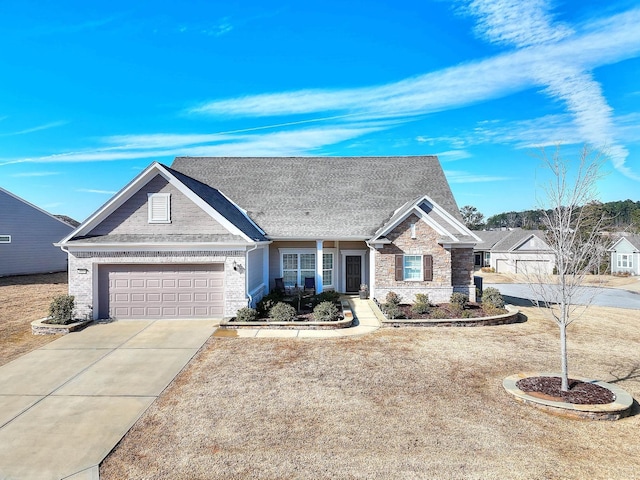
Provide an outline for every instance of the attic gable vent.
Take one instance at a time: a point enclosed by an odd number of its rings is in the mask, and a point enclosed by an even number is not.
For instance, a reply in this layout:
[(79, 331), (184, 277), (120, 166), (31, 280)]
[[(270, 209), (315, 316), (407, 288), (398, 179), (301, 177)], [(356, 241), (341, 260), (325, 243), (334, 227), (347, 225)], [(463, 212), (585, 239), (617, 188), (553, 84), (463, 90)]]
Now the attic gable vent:
[(170, 193), (148, 193), (148, 223), (171, 223), (170, 200)]

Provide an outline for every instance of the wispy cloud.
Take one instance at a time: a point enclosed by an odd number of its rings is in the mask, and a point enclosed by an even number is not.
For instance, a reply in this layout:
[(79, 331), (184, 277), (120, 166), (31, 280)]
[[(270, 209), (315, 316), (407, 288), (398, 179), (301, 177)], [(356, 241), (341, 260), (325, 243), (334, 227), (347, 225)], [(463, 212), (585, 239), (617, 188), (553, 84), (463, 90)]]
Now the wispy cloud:
[[(567, 110), (572, 116), (581, 138), (599, 148), (606, 148), (610, 159), (617, 170), (630, 178), (639, 179), (624, 163), (628, 155), (628, 150), (618, 143), (613, 117), (613, 110), (608, 104), (599, 83), (594, 80), (586, 65), (550, 58), (536, 71), (532, 72), (536, 83), (544, 86), (543, 93), (564, 103)], [(524, 47), (552, 42), (571, 36), (574, 32), (564, 24), (555, 21), (550, 13), (550, 3), (546, 0), (531, 0), (527, 2), (521, 2), (517, 0), (473, 0), (469, 5), (470, 12), (478, 18), (478, 31), (492, 43), (512, 45), (516, 47)], [(601, 28), (609, 29), (610, 22), (600, 22)], [(625, 43), (628, 37), (622, 37)]]
[(453, 184), (478, 183), (482, 183), (500, 181), (505, 181), (511, 179), (506, 176), (494, 176), (473, 174), (464, 171), (448, 170), (445, 169), (444, 172), (449, 182)]
[(450, 150), (448, 151), (440, 152), (436, 154), (440, 160), (444, 162), (451, 161), (459, 160), (469, 158), (472, 156), (468, 151), (464, 150)]
[(183, 33), (191, 33), (202, 34), (202, 35), (219, 37), (229, 33), (234, 29), (234, 25), (231, 22), (231, 18), (227, 16), (220, 19), (215, 24), (202, 25), (204, 24), (196, 25), (191, 25), (183, 24), (178, 27), (178, 32)]
[(555, 42), (571, 36), (574, 32), (570, 26), (559, 22), (554, 22), (549, 2), (545, 0), (529, 0), (525, 2), (517, 0), (473, 0), (468, 3), (467, 12), (479, 19), (475, 30), (477, 34), (493, 43), (523, 47)]
[(0, 134), (2, 137), (23, 135), (32, 133), (53, 128), (59, 127), (67, 124), (69, 122), (63, 121), (57, 121), (41, 125), (13, 132), (1, 133)]
[(79, 189), (75, 190), (78, 192), (89, 193), (100, 194), (109, 195), (113, 195), (118, 192), (114, 191), (105, 190), (93, 189), (86, 189), (82, 188), (84, 189)]
[(110, 147), (53, 155), (0, 161), (0, 166), (19, 163), (55, 163), (126, 160), (180, 156), (238, 156), (255, 155), (278, 156), (302, 156), (317, 152), (324, 147), (353, 139), (374, 132), (389, 128), (389, 122), (362, 122), (311, 128), (303, 128), (287, 131), (278, 131), (271, 133), (249, 134), (238, 134), (231, 136), (227, 134), (193, 135), (168, 134), (115, 136), (104, 139)]
[(616, 140), (616, 126), (601, 88), (590, 73), (593, 68), (636, 56), (640, 53), (640, 9), (634, 9), (573, 28), (553, 19), (549, 2), (542, 0), (523, 2), (515, 0), (475, 0), (468, 3), (468, 12), (478, 19), (477, 33), (490, 42), (515, 47), (514, 50), (481, 61), (471, 62), (386, 85), (340, 90), (303, 90), (255, 95), (212, 101), (192, 107), (188, 113), (217, 116), (254, 117), (332, 113), (336, 115), (348, 115), (365, 120), (418, 116), (499, 98), (532, 88), (542, 88), (541, 93), (564, 104), (579, 134), (579, 141), (612, 146), (610, 156), (615, 167), (626, 176), (635, 176), (624, 164), (628, 152)]

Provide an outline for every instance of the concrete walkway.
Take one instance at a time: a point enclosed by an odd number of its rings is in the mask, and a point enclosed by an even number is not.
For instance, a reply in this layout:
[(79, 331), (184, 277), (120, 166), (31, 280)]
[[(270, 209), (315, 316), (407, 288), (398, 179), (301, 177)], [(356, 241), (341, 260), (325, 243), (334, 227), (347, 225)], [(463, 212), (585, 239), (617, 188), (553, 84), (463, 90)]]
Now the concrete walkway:
[(215, 330), (217, 323), (213, 321), (132, 321), (93, 324), (84, 330), (67, 335), (0, 367), (0, 479), (24, 480), (29, 479), (45, 480), (51, 479), (95, 480), (99, 478), (99, 464), (143, 413), (189, 361)]
[(275, 329), (266, 327), (262, 328), (241, 328), (232, 330), (220, 331), (220, 336), (229, 336), (263, 338), (331, 338), (362, 335), (374, 332), (381, 326), (381, 322), (376, 313), (377, 308), (372, 308), (371, 304), (372, 300), (362, 300), (355, 296), (347, 297), (351, 305), (354, 317), (356, 321), (353, 327), (329, 330), (287, 329)]

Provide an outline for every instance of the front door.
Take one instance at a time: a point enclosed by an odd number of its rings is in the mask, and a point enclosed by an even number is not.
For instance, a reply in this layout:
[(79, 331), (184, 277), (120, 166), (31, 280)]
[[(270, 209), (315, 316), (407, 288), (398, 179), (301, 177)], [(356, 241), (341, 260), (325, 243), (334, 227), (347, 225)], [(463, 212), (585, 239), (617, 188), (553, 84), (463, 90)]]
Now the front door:
[(359, 290), (361, 282), (361, 256), (346, 256), (346, 292), (356, 292)]

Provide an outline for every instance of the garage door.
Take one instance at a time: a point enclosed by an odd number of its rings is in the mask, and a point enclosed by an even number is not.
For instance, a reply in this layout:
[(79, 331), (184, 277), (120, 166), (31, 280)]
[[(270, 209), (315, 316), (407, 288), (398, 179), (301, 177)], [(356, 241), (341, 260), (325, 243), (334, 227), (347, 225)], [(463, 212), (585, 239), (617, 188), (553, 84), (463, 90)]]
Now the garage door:
[(99, 318), (133, 319), (186, 318), (222, 318), (224, 311), (224, 264), (190, 265), (168, 265), (105, 265), (99, 267)]
[(543, 274), (551, 274), (553, 270), (553, 266), (550, 261), (540, 260), (518, 260), (516, 263), (516, 273), (529, 274), (534, 274), (538, 275)]

